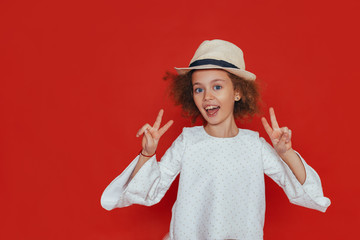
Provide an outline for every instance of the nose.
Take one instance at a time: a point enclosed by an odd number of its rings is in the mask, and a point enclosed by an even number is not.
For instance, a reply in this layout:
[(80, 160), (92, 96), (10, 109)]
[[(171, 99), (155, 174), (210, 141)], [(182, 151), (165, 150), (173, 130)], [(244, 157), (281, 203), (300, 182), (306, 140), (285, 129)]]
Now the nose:
[(204, 100), (203, 98), (204, 101), (211, 100), (213, 99), (213, 95), (212, 95), (211, 91), (205, 91), (204, 96)]

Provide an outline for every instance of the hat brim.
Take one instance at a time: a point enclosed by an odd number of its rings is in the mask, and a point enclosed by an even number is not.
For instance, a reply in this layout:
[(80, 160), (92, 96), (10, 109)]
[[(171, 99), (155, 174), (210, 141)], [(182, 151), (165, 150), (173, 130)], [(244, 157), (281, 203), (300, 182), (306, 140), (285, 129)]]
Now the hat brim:
[(190, 71), (192, 70), (209, 69), (222, 69), (229, 72), (246, 80), (253, 81), (256, 79), (256, 75), (248, 71), (240, 69), (232, 68), (228, 68), (210, 64), (208, 65), (204, 65), (191, 67), (181, 68), (175, 68), (178, 74), (181, 75), (185, 74)]

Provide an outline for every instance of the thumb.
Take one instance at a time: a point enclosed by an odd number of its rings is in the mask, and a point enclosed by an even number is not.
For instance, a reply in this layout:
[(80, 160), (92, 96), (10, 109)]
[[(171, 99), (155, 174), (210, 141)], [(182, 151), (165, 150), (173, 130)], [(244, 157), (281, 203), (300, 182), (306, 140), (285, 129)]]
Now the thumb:
[(144, 136), (146, 140), (147, 144), (152, 144), (153, 140), (152, 136), (151, 135), (148, 130), (145, 130), (144, 135)]

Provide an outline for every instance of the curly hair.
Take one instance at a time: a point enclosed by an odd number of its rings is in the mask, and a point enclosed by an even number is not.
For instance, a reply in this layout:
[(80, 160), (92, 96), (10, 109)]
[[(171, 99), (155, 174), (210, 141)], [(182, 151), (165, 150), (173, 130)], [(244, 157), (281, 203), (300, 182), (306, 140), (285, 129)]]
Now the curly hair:
[[(201, 114), (194, 102), (193, 97), (192, 75), (194, 71), (193, 69), (187, 73), (182, 75), (175, 74), (170, 72), (165, 72), (164, 80), (171, 79), (170, 90), (170, 95), (173, 99), (176, 105), (181, 105), (186, 117), (190, 117), (193, 124)], [(240, 77), (233, 74), (229, 72), (225, 71), (228, 75), (232, 82), (235, 90), (239, 90), (242, 96), (240, 101), (235, 101), (234, 110), (234, 115), (235, 119), (244, 119), (247, 117), (251, 116), (251, 117), (260, 112), (259, 104), (260, 100), (259, 86), (256, 81), (249, 81), (245, 80)]]

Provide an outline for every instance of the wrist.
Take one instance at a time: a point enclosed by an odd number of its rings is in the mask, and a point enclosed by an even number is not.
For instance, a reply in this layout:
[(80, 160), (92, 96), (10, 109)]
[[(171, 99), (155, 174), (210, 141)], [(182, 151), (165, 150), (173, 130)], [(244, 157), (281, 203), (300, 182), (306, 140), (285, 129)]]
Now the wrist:
[(288, 158), (290, 158), (288, 157), (294, 154), (292, 153), (295, 153), (293, 149), (291, 148), (286, 151), (278, 155), (284, 160), (287, 159)]
[(139, 153), (139, 155), (150, 158), (154, 156), (156, 154), (156, 150), (154, 153), (148, 153), (142, 149), (141, 149)]

